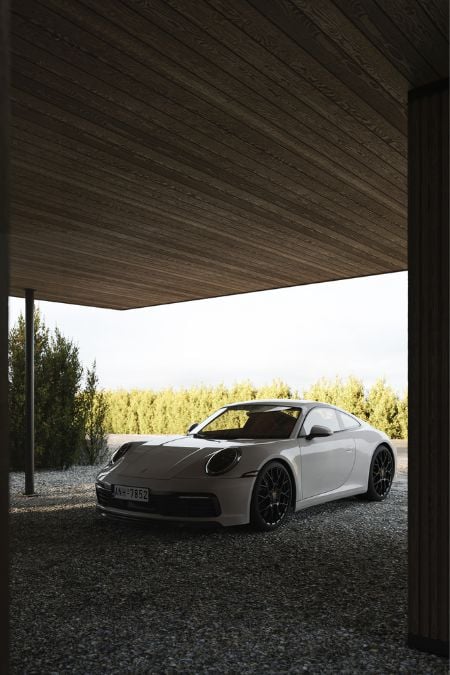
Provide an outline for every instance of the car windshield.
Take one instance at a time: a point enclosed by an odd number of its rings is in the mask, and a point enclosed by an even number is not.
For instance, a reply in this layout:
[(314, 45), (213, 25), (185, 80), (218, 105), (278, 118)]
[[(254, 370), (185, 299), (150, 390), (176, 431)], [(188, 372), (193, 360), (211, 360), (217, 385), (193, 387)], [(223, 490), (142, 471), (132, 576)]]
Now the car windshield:
[(267, 405), (250, 405), (243, 407), (226, 409), (217, 417), (204, 426), (195, 436), (216, 439), (276, 439), (289, 438), (301, 413), (301, 409), (296, 407)]

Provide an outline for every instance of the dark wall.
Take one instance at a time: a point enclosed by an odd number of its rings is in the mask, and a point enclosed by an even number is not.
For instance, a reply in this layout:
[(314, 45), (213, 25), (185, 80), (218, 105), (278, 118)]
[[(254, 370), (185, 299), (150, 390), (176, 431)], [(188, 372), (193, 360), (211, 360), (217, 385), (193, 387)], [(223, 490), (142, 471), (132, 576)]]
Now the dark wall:
[(7, 639), (8, 633), (8, 479), (9, 454), (8, 449), (8, 385), (7, 376), (8, 354), (7, 344), (8, 334), (8, 184), (7, 176), (8, 170), (8, 132), (9, 110), (8, 97), (9, 93), (8, 40), (8, 0), (0, 0), (0, 673), (7, 673), (8, 643)]
[(449, 247), (448, 124), (448, 80), (410, 92), (409, 103), (409, 484), (409, 641), (412, 646), (448, 655), (449, 635), (449, 326)]

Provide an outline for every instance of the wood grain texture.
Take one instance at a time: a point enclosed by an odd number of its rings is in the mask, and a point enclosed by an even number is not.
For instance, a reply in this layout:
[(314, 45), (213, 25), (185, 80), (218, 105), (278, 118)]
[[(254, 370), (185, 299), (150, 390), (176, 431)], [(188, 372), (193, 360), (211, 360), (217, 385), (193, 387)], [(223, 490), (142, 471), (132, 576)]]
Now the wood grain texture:
[[(197, 0), (110, 0), (14, 0), (12, 22), (13, 173), (11, 250), (13, 294), (22, 294), (24, 287), (36, 287), (36, 297), (119, 308), (149, 305), (402, 270), (406, 268), (406, 135), (407, 95), (409, 85), (437, 78), (445, 35), (439, 27), (443, 7), (435, 0), (425, 9), (415, 6), (405, 19), (406, 39), (398, 45), (402, 0), (390, 9), (380, 4), (321, 0)], [(436, 38), (433, 49), (426, 47), (428, 38)], [(416, 44), (413, 34), (418, 21)]]
[[(442, 72), (432, 65), (433, 60), (429, 53), (434, 51), (433, 42), (435, 38), (440, 40), (442, 17), (446, 16), (448, 21), (448, 3), (444, 0), (436, 0), (436, 2), (420, 1), (419, 10), (426, 5), (429, 17), (431, 15), (434, 27), (433, 36), (431, 42), (424, 42), (422, 30), (410, 16), (411, 8), (414, 4), (415, 0), (408, 3), (409, 9), (404, 17), (399, 13), (398, 6), (395, 2), (383, 2), (383, 9), (376, 0), (369, 2), (362, 0), (332, 0), (339, 8), (358, 28), (372, 43), (374, 47), (388, 58), (391, 62), (408, 80), (412, 88), (422, 86), (439, 78), (448, 76), (448, 64), (443, 63), (444, 68)], [(444, 56), (440, 55), (441, 64)], [(418, 33), (414, 32), (417, 27)]]
[[(376, 0), (378, 5), (382, 10), (406, 37), (414, 36), (414, 46), (423, 56), (441, 78), (448, 76), (448, 41), (436, 27), (440, 25), (441, 17), (439, 17), (439, 21), (433, 22), (426, 10), (427, 2), (420, 3), (407, 0)], [(447, 25), (448, 23), (448, 3), (441, 2), (441, 8), (447, 3)], [(431, 5), (429, 11), (433, 11)]]
[(409, 458), (409, 623), (410, 643), (414, 646), (448, 654), (449, 626), (449, 499), (448, 491), (449, 469), (449, 390), (450, 384), (449, 361), (449, 281), (448, 142), (448, 80), (446, 90), (412, 92), (410, 98), (409, 193)]
[(427, 13), (434, 26), (441, 32), (447, 42), (449, 38), (449, 4), (447, 0), (427, 0), (427, 2), (421, 2), (421, 0), (413, 0), (420, 6), (423, 11)]

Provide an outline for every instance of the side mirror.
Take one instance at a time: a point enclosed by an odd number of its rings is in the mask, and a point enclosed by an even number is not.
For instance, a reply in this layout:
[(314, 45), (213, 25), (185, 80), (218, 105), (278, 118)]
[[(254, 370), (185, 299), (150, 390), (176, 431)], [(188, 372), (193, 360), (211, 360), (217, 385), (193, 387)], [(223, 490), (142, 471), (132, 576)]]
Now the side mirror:
[(310, 440), (317, 437), (325, 437), (330, 436), (334, 433), (333, 432), (330, 428), (324, 426), (318, 425), (314, 425), (311, 429), (310, 433), (306, 436), (307, 440)]
[(190, 433), (194, 428), (198, 426), (198, 423), (195, 423), (191, 424), (187, 431), (187, 433)]

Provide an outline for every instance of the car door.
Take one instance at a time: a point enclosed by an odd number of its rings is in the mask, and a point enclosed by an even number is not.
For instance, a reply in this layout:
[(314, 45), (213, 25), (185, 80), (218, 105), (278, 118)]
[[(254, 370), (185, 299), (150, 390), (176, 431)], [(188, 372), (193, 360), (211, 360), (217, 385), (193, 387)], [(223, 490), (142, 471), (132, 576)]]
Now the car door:
[[(355, 461), (356, 445), (352, 432), (342, 430), (337, 411), (333, 408), (325, 407), (315, 407), (308, 413), (303, 424), (299, 439), (301, 464), (302, 499), (311, 497), (336, 490), (344, 484), (350, 475)], [(331, 436), (308, 439), (307, 436), (314, 425), (326, 426), (334, 432)]]

